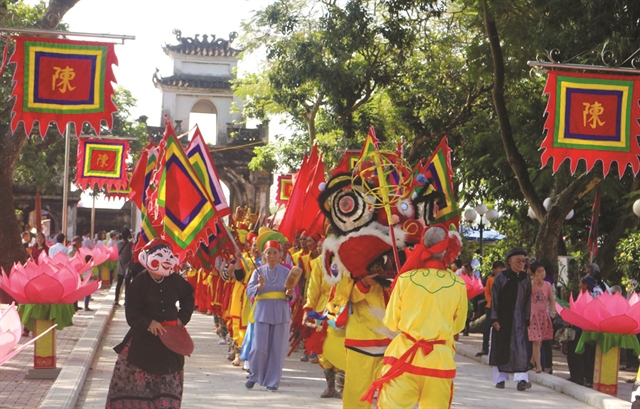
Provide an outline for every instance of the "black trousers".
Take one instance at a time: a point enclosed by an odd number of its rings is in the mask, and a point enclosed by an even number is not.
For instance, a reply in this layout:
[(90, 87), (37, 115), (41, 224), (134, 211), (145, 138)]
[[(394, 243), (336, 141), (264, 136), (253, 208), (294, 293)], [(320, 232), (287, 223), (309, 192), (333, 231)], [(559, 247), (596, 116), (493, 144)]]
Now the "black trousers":
[(118, 273), (117, 278), (116, 290), (115, 298), (115, 302), (119, 302), (120, 293), (122, 285), (123, 281), (124, 283), (125, 276), (123, 275), (119, 275)]

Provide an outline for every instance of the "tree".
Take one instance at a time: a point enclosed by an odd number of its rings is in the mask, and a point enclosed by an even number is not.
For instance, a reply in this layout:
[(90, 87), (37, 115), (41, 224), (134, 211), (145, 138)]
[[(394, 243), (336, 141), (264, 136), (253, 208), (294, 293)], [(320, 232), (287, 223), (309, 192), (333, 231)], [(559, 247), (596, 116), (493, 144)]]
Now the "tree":
[[(12, 133), (9, 126), (12, 100), (4, 105), (4, 109), (0, 113), (0, 161), (3, 165), (0, 169), (0, 246), (3, 250), (0, 254), (0, 266), (8, 271), (14, 262), (22, 262), (26, 260), (27, 255), (20, 242), (20, 230), (15, 214), (12, 191), (14, 170), (15, 165), (27, 137), (23, 126), (19, 125), (15, 133)], [(42, 3), (32, 8), (14, 0), (0, 3), (0, 20), (4, 27), (18, 26), (19, 27), (32, 26), (43, 29), (54, 29), (58, 27), (62, 18), (79, 0), (50, 0), (49, 5), (45, 8)], [(0, 97), (7, 101), (11, 91), (11, 70), (6, 70), (0, 79)]]

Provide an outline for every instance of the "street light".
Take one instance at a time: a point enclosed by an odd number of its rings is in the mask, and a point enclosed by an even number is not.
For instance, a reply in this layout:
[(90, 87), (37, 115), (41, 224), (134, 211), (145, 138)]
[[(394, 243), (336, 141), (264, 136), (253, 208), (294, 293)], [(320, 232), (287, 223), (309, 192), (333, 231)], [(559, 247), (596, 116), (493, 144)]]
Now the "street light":
[(483, 217), (485, 217), (490, 223), (498, 217), (498, 212), (493, 209), (489, 210), (485, 204), (479, 204), (473, 209), (467, 209), (464, 213), (464, 217), (467, 222), (472, 223), (476, 219), (478, 215), (480, 216), (479, 231), (479, 244), (480, 255), (483, 256), (483, 236), (484, 228)]
[(640, 199), (639, 199), (635, 201), (633, 205), (633, 211), (636, 216), (640, 217)]

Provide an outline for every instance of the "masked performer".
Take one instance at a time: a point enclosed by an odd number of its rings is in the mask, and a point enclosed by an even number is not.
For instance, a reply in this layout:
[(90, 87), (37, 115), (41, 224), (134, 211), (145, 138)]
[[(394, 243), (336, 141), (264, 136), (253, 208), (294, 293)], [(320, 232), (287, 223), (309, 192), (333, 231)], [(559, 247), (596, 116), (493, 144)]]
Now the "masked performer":
[(418, 245), (401, 270), (401, 275), (397, 278), (383, 322), (392, 331), (401, 333), (391, 342), (384, 355), (382, 377), (373, 383), (365, 398), (371, 403), (376, 389), (381, 389), (377, 406), (382, 409), (413, 409), (417, 403), (420, 408), (450, 408), (453, 391), (453, 379), (456, 374), (454, 336), (465, 327), (468, 305), (465, 282), (446, 267), (458, 255), (460, 248), (460, 239), (456, 232), (447, 233), (441, 225), (426, 229), (422, 245)]
[[(106, 408), (129, 407), (163, 408), (167, 407), (176, 408), (180, 407), (182, 398), (184, 373), (184, 350), (172, 346), (173, 350), (166, 346), (177, 343), (185, 345), (191, 341), (186, 330), (176, 331), (174, 327), (182, 327), (190, 321), (194, 306), (193, 287), (177, 274), (172, 274), (178, 262), (177, 257), (173, 254), (169, 243), (161, 239), (153, 239), (143, 249), (139, 256), (139, 261), (146, 270), (135, 278), (126, 294), (126, 318), (130, 328), (123, 341), (114, 348), (119, 355), (114, 368), (107, 399)], [(176, 308), (176, 301), (180, 307)]]
[[(319, 363), (324, 371), (327, 387), (319, 397), (323, 398), (342, 397), (344, 381), (345, 356), (346, 352), (344, 347), (345, 333), (344, 329), (339, 329), (329, 325), (326, 319), (320, 322), (320, 326), (307, 340), (307, 348), (318, 354)], [(334, 287), (326, 277), (321, 262), (321, 256), (312, 260), (312, 269), (307, 290), (303, 321), (305, 323), (315, 323), (315, 318), (324, 318), (326, 308), (335, 292)], [(322, 252), (323, 239), (317, 242), (318, 253)]]

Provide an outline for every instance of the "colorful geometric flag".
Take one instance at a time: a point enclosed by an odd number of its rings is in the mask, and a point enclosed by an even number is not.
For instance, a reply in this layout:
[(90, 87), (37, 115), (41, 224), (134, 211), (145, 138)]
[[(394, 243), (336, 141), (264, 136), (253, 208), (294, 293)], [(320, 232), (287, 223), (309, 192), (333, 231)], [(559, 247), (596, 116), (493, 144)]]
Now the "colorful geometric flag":
[(231, 214), (230, 208), (226, 201), (217, 171), (203, 137), (197, 125), (192, 139), (186, 150), (187, 157), (203, 184), (212, 199), (219, 217), (223, 217)]
[(54, 122), (61, 133), (69, 121), (76, 124), (76, 129), (80, 129), (83, 123), (88, 122), (94, 129), (96, 133), (100, 133), (101, 121), (105, 121), (108, 128), (112, 127), (113, 115), (117, 110), (112, 99), (115, 80), (111, 65), (118, 64), (113, 43), (104, 43), (45, 38), (23, 37), (14, 37), (16, 43), (15, 50), (9, 61), (17, 64), (14, 76), (14, 86), (12, 94), (15, 98), (11, 128), (14, 133), (19, 122), (24, 121), (25, 129), (29, 135), (35, 121), (39, 121), (39, 129), (41, 137), (45, 136), (50, 122)]
[(540, 148), (543, 152), (541, 156), (542, 166), (545, 167), (550, 158), (554, 159), (553, 170), (554, 174), (565, 159), (569, 159), (571, 172), (575, 173), (580, 159), (585, 159), (587, 172), (591, 170), (598, 160), (602, 161), (604, 176), (608, 174), (612, 162), (617, 162), (620, 179), (629, 164), (636, 175), (640, 170), (640, 163), (638, 159), (640, 148), (636, 137), (640, 134), (638, 120), (640, 116), (640, 76), (606, 75), (602, 74), (549, 71), (548, 78), (544, 93), (550, 95), (546, 110), (548, 115), (544, 127), (548, 133)]
[(427, 162), (419, 162), (414, 171), (414, 175), (422, 174), (430, 182), (432, 187), (436, 190), (444, 193), (446, 201), (445, 205), (439, 208), (435, 216), (433, 223), (439, 223), (447, 221), (454, 224), (459, 227), (460, 212), (458, 208), (454, 193), (453, 184), (453, 173), (451, 163), (451, 150), (448, 146), (448, 140), (445, 135)]
[(376, 137), (375, 130), (373, 126), (371, 126), (368, 133), (367, 137), (359, 154), (359, 158), (369, 155), (378, 150), (380, 142)]
[(211, 198), (196, 172), (193, 168), (176, 136), (170, 121), (167, 121), (164, 142), (165, 146), (162, 161), (161, 176), (157, 191), (157, 203), (158, 215), (162, 215), (163, 227), (163, 237), (174, 244), (174, 252), (180, 255), (180, 261), (184, 260), (189, 254), (194, 255), (201, 242), (208, 244), (208, 237), (214, 230), (214, 222), (218, 217)]
[(148, 210), (149, 202), (147, 193), (150, 189), (151, 179), (156, 167), (156, 163), (158, 159), (158, 149), (152, 142), (144, 148), (137, 165), (132, 175), (130, 184), (131, 192), (129, 195), (129, 199), (138, 206), (141, 212), (141, 226), (140, 235), (136, 243), (134, 250), (134, 259), (137, 259), (137, 255), (146, 244), (153, 239), (159, 237), (162, 233), (162, 219), (151, 219)]
[(589, 234), (588, 241), (588, 246), (590, 254), (590, 262), (594, 262), (593, 261), (597, 255), (598, 249), (598, 225), (600, 209), (601, 195), (601, 191), (599, 187), (598, 188), (594, 199), (594, 203), (592, 207), (592, 215)]
[(129, 150), (129, 145), (128, 141), (103, 139), (97, 140), (85, 138), (79, 138), (77, 157), (77, 171), (76, 184), (79, 188), (84, 189), (97, 185), (101, 189), (105, 184), (108, 188), (119, 189), (124, 189), (127, 185), (127, 180), (125, 156)]
[(345, 150), (344, 156), (340, 162), (336, 167), (331, 173), (332, 177), (338, 174), (342, 174), (351, 172), (355, 167), (359, 159), (361, 154), (361, 150)]
[(293, 189), (293, 174), (281, 174), (278, 178), (277, 192), (275, 200), (278, 205), (282, 205), (287, 206), (291, 197)]

